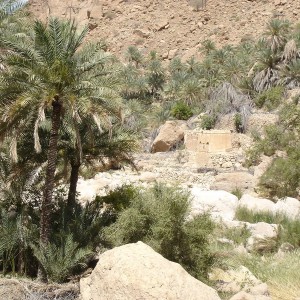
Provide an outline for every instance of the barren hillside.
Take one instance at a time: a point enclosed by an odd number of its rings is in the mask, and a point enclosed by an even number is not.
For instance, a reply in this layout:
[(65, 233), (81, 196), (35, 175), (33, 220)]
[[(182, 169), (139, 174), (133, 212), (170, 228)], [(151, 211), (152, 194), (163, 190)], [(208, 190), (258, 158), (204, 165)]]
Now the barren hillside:
[(202, 41), (209, 38), (220, 45), (237, 43), (243, 39), (249, 39), (258, 37), (264, 29), (267, 21), (273, 17), (288, 19), (294, 23), (299, 20), (300, 12), (300, 1), (296, 0), (207, 0), (206, 8), (196, 11), (188, 0), (167, 0), (163, 1), (153, 0), (70, 0), (63, 1), (59, 0), (29, 0), (30, 10), (37, 18), (45, 18), (50, 15), (66, 18), (74, 18), (81, 24), (89, 24), (90, 30), (90, 38), (94, 40), (102, 38), (106, 40), (112, 52), (123, 53), (129, 45), (135, 45), (145, 52), (151, 49), (155, 49), (166, 59), (179, 55), (184, 59), (196, 54)]

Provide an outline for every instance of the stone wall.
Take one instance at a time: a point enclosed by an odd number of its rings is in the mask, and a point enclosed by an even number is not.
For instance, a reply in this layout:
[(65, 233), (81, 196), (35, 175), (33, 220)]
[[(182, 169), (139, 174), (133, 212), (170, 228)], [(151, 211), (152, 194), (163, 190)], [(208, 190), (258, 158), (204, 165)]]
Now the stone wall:
[(185, 131), (185, 146), (187, 151), (203, 152), (207, 152), (211, 153), (213, 152), (228, 151), (232, 148), (232, 133), (228, 130), (204, 130), (198, 131), (192, 130), (194, 131)]
[[(216, 163), (214, 158), (220, 154), (222, 157), (222, 153), (227, 153), (232, 150), (232, 135), (231, 131), (227, 130), (201, 130), (197, 131), (193, 130), (194, 131), (185, 131), (185, 148), (190, 154), (190, 162), (194, 163), (198, 166), (204, 166), (206, 167), (211, 166), (215, 167)], [(234, 165), (234, 162), (230, 158), (230, 166)], [(221, 165), (224, 163), (222, 161)]]

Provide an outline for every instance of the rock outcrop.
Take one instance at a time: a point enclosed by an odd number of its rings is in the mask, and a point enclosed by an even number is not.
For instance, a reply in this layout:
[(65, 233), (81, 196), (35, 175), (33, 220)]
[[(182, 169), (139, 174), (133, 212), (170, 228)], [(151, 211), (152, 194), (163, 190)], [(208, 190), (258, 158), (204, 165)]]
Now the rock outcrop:
[(141, 242), (133, 244), (128, 244), (108, 251), (100, 255), (99, 261), (95, 269), (89, 277), (81, 279), (80, 284), (80, 288), (82, 300), (134, 300), (138, 299), (142, 300), (165, 300), (180, 300), (184, 299), (195, 300), (220, 300), (216, 291), (191, 276), (178, 264), (167, 260), (148, 246)]

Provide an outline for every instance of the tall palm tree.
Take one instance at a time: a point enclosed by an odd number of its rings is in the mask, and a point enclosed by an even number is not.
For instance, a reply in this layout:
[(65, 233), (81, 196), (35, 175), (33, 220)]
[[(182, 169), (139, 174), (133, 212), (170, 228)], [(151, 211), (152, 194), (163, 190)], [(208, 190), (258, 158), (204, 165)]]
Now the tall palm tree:
[(73, 21), (60, 21), (56, 19), (50, 19), (48, 25), (36, 20), (31, 34), (24, 39), (16, 42), (4, 41), (11, 51), (2, 55), (8, 67), (0, 75), (0, 95), (1, 107), (0, 136), (11, 141), (11, 150), (14, 160), (17, 160), (17, 138), (23, 131), (28, 129), (34, 120), (33, 138), (36, 152), (41, 152), (41, 147), (39, 136), (39, 129), (43, 122), (51, 122), (51, 129), (47, 153), (47, 163), (45, 183), (41, 209), (40, 239), (42, 244), (49, 243), (52, 195), (54, 184), (54, 178), (58, 154), (58, 143), (60, 135), (60, 130), (64, 120), (68, 120), (73, 129), (76, 140), (76, 144), (78, 151), (78, 159), (82, 160), (82, 145), (78, 127), (82, 120), (87, 114), (101, 129), (101, 122), (111, 124), (111, 115), (119, 116), (121, 101), (117, 93), (113, 89), (117, 81), (106, 66), (109, 60), (109, 55), (103, 52), (99, 44), (87, 44), (82, 46), (84, 38), (88, 32), (86, 28), (80, 32)]

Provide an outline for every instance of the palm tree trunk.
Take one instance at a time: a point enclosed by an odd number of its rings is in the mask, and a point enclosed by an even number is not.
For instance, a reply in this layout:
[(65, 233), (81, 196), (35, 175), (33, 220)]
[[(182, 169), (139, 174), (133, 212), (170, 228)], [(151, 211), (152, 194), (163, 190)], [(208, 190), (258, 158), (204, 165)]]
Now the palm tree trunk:
[(52, 102), (53, 109), (52, 116), (52, 125), (50, 137), (47, 157), (48, 163), (46, 173), (44, 193), (42, 203), (41, 213), (40, 230), (40, 240), (42, 244), (46, 244), (49, 242), (50, 234), (52, 196), (54, 185), (54, 177), (56, 168), (58, 147), (59, 132), (60, 124), (61, 112), (62, 106), (57, 95)]
[(67, 204), (68, 212), (71, 213), (73, 208), (75, 204), (76, 198), (77, 183), (78, 181), (80, 164), (78, 163), (71, 163), (71, 168), (70, 183), (68, 195)]

